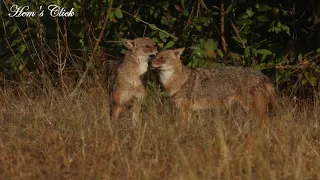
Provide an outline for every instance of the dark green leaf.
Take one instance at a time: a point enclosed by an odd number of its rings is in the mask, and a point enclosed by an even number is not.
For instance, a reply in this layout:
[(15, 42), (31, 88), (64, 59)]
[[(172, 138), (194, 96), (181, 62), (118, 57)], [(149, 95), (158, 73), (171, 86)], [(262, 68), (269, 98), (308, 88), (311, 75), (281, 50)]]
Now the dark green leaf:
[(303, 86), (309, 81), (307, 79), (303, 79), (301, 83), (302, 87)]
[(201, 32), (202, 28), (202, 26), (200, 25), (195, 25), (196, 29)]
[(257, 57), (258, 52), (257, 51), (255, 48), (252, 48), (251, 50), (255, 57)]
[(213, 16), (221, 14), (218, 12), (212, 12), (212, 14)]
[(24, 53), (26, 49), (26, 45), (25, 44), (21, 44), (19, 47), (19, 51), (21, 55), (22, 54)]
[(246, 14), (249, 16), (247, 17), (251, 17), (255, 14), (254, 13), (251, 8), (247, 8), (249, 9), (246, 9)]
[(184, 9), (185, 1), (183, 0), (181, 0), (181, 4)]
[(174, 46), (175, 44), (175, 42), (171, 40), (172, 41), (170, 41), (165, 45), (165, 49), (168, 49)]
[(149, 10), (150, 14), (152, 15), (154, 12), (155, 11), (155, 7), (153, 5)]
[(141, 19), (139, 14), (135, 16), (137, 17), (135, 18), (136, 22), (140, 22), (140, 18)]
[(303, 59), (303, 54), (301, 53), (299, 53), (298, 58), (299, 61), (301, 62)]
[(204, 49), (205, 40), (203, 39), (201, 39), (199, 40), (200, 44), (200, 48), (203, 49)]
[(18, 27), (17, 23), (16, 22), (10, 32), (11, 35), (15, 33), (17, 31)]
[(166, 25), (168, 25), (168, 21), (166, 17), (167, 16), (162, 16), (161, 18), (161, 22), (160, 20), (161, 24)]
[(257, 20), (261, 22), (269, 22), (269, 20), (266, 16), (262, 15), (261, 15), (257, 17)]
[(217, 53), (222, 59), (224, 56), (223, 52), (219, 49), (217, 49)]
[(263, 4), (264, 5), (260, 5), (258, 11), (260, 12), (262, 12), (266, 11), (271, 10), (271, 7), (267, 5)]
[(150, 24), (149, 27), (153, 30), (158, 30), (157, 26), (154, 24)]
[(169, 4), (168, 0), (167, 2), (166, 0), (163, 4), (162, 2), (162, 7), (164, 10), (168, 10)]
[(230, 5), (229, 5), (226, 11), (226, 14), (229, 14), (233, 8), (232, 4)]
[(171, 26), (172, 25), (175, 23), (176, 19), (177, 18), (171, 18), (169, 22)]
[(159, 34), (160, 39), (164, 42), (166, 41), (165, 35), (166, 34), (160, 31)]
[(161, 10), (157, 9), (154, 14), (154, 18), (157, 18), (159, 15), (160, 11)]
[(317, 84), (317, 78), (313, 76), (311, 76), (309, 80), (309, 82), (311, 85), (311, 86), (315, 87)]
[(253, 22), (251, 19), (243, 19), (245, 20), (241, 20), (237, 22), (237, 24), (242, 26), (246, 25), (250, 25), (254, 23)]
[(114, 19), (114, 11), (111, 11), (110, 14), (109, 18), (111, 22), (112, 21), (113, 23)]
[(114, 12), (116, 17), (119, 19), (123, 18), (123, 15), (120, 9), (121, 8), (116, 8)]
[(273, 53), (269, 50), (265, 49), (258, 49), (257, 52), (259, 54), (266, 55), (270, 55)]
[(247, 14), (243, 13), (239, 15), (238, 18), (240, 20), (247, 19), (249, 16)]
[(251, 48), (247, 47), (244, 52), (246, 58), (249, 58), (250, 56), (250, 49)]

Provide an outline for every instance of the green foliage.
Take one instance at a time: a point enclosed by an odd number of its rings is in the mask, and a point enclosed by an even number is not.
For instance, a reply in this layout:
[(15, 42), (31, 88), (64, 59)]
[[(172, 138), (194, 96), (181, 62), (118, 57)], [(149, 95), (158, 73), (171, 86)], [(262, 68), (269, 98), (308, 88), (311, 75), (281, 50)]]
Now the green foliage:
[(218, 59), (222, 59), (224, 55), (223, 55), (222, 51), (218, 47), (218, 41), (216, 41), (212, 39), (208, 39), (207, 42), (204, 38), (199, 40), (200, 43), (193, 46), (191, 46), (191, 51), (190, 56), (188, 62), (188, 66), (193, 68), (197, 68), (199, 67), (203, 68), (216, 67), (221, 67), (223, 63), (218, 63), (218, 62), (214, 60)]
[(273, 32), (277, 34), (281, 32), (284, 32), (290, 36), (290, 28), (287, 26), (280, 23), (282, 22), (278, 22), (275, 26), (275, 22), (274, 20), (271, 24), (271, 26), (269, 30), (267, 31), (272, 32)]
[[(162, 49), (185, 47), (184, 62), (190, 67), (214, 68), (229, 65), (237, 65), (250, 66), (262, 71), (271, 77), (275, 77), (275, 81), (284, 89), (315, 89), (319, 84), (318, 70), (319, 58), (316, 52), (320, 45), (320, 39), (316, 41), (320, 34), (320, 27), (317, 20), (320, 14), (317, 8), (312, 9), (308, 7), (319, 6), (315, 1), (306, 2), (301, 0), (297, 0), (294, 5), (272, 2), (266, 0), (224, 1), (225, 12), (224, 25), (224, 34), (227, 52), (223, 53), (220, 22), (221, 18), (221, 1), (204, 1), (166, 0), (162, 1), (148, 0), (136, 1), (120, 0), (114, 2), (100, 46), (108, 49), (108, 55), (115, 56), (122, 56), (122, 46), (117, 41), (123, 38), (132, 38), (144, 36), (149, 36)], [(53, 0), (48, 1), (40, 0), (32, 2), (25, 0), (20, 0), (19, 6), (30, 5), (30, 11), (38, 12), (40, 5), (45, 9), (51, 4), (56, 4), (69, 10), (74, 7), (75, 16), (70, 18), (58, 18), (58, 25), (55, 19), (50, 17), (47, 9), (43, 17), (21, 18), (8, 18), (8, 10), (12, 4), (1, 1), (0, 46), (4, 50), (0, 52), (0, 71), (13, 78), (26, 72), (30, 73), (41, 72), (43, 67), (53, 74), (57, 74), (57, 61), (57, 55), (62, 53), (62, 57), (66, 56), (66, 67), (70, 66), (84, 67), (86, 62), (79, 58), (75, 58), (90, 53), (102, 28), (109, 4), (109, 0), (97, 1), (85, 1), (79, 0), (75, 1)], [(309, 64), (304, 62), (307, 57), (313, 59)], [(58, 48), (68, 48), (70, 52), (62, 50)], [(291, 67), (277, 70), (280, 66)], [(59, 36), (61, 45), (56, 42)], [(81, 49), (82, 53), (72, 49)], [(314, 52), (311, 57), (307, 52)], [(57, 37), (57, 30), (61, 32)], [(304, 63), (305, 69), (300, 67)]]

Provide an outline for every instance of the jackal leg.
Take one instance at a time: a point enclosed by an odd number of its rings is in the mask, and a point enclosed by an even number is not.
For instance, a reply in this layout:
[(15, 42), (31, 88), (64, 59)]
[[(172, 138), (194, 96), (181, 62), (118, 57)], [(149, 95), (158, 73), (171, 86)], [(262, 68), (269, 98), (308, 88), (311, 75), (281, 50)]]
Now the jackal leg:
[(143, 86), (139, 86), (141, 87), (137, 88), (137, 92), (136, 92), (134, 100), (133, 98), (132, 111), (132, 117), (133, 125), (137, 125), (140, 117), (141, 109), (141, 104), (143, 99), (144, 99), (146, 92), (145, 88)]
[(132, 92), (120, 90), (112, 95), (114, 96), (113, 97), (112, 116), (111, 116), (113, 121), (117, 121), (124, 105), (134, 97), (132, 93)]
[(248, 102), (248, 100), (249, 102), (248, 97), (245, 97), (237, 99), (239, 100), (239, 103), (247, 115), (248, 113), (249, 115), (250, 108), (249, 110)]
[(141, 108), (141, 100), (136, 98), (134, 100), (133, 98), (132, 111), (132, 118), (133, 124), (134, 126), (138, 124), (140, 116)]
[(111, 117), (113, 121), (117, 121), (122, 108), (121, 109), (120, 102), (120, 95), (119, 93), (115, 93), (111, 96), (113, 96), (113, 99), (111, 113)]
[(184, 100), (183, 102), (182, 100), (181, 107), (181, 118), (180, 123), (183, 128), (187, 127), (189, 122), (190, 116), (191, 118), (191, 113), (190, 104), (188, 100)]
[(268, 99), (263, 91), (259, 90), (258, 90), (252, 93), (252, 108), (254, 112), (261, 121), (263, 125), (267, 125), (265, 124), (268, 123), (268, 116), (267, 112), (268, 106)]
[(117, 121), (119, 117), (119, 115), (122, 109), (120, 105), (116, 104), (114, 104), (112, 108), (112, 119), (113, 121)]

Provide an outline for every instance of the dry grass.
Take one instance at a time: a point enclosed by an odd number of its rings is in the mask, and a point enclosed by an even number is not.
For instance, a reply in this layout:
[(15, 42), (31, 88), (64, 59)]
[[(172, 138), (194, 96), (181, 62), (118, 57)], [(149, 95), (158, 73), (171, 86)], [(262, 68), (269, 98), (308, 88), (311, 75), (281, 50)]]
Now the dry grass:
[(150, 95), (143, 108), (143, 118), (138, 128), (132, 128), (130, 120), (123, 120), (117, 123), (110, 121), (108, 115), (107, 93), (101, 88), (96, 88), (81, 93), (72, 100), (65, 100), (58, 95), (47, 97), (30, 98), (26, 96), (15, 96), (11, 93), (0, 93), (0, 179), (169, 179), (294, 179), (320, 179), (320, 108), (305, 105), (301, 108), (296, 107), (287, 100), (283, 100), (286, 105), (282, 110), (283, 116), (274, 119), (267, 129), (262, 129), (257, 121), (246, 116), (239, 110), (235, 110), (233, 114), (219, 116), (214, 115), (214, 111), (204, 111), (196, 114), (191, 122), (189, 130), (182, 130), (176, 126), (177, 116), (169, 101), (158, 95)]

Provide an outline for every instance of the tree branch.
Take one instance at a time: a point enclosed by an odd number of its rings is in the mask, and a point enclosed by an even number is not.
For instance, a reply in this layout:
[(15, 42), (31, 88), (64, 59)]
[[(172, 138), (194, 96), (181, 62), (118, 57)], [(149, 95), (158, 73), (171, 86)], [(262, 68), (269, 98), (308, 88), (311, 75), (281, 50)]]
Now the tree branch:
[(226, 60), (227, 56), (227, 45), (225, 39), (225, 10), (224, 3), (222, 0), (221, 2), (220, 15), (221, 31), (220, 29), (221, 35), (222, 49), (224, 56), (224, 58), (222, 59)]
[(113, 0), (109, 0), (109, 5), (107, 13), (105, 18), (104, 23), (100, 32), (100, 34), (96, 42), (90, 58), (88, 63), (86, 64), (86, 68), (80, 79), (77, 84), (76, 88), (73, 91), (69, 96), (69, 98), (72, 98), (75, 94), (77, 90), (82, 84), (87, 75), (89, 70), (91, 67), (93, 63), (93, 60), (95, 56), (97, 50), (100, 42), (102, 38), (103, 37), (107, 22), (108, 22), (112, 8), (113, 2)]
[(236, 27), (232, 21), (231, 24), (231, 25), (239, 40), (243, 48), (246, 48), (247, 47), (245, 43), (243, 41)]

